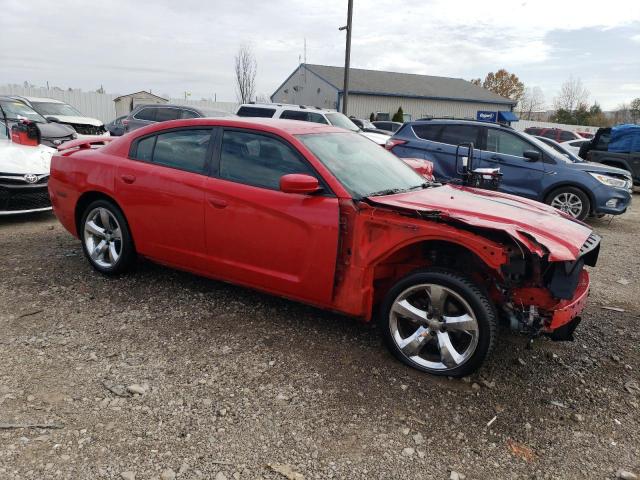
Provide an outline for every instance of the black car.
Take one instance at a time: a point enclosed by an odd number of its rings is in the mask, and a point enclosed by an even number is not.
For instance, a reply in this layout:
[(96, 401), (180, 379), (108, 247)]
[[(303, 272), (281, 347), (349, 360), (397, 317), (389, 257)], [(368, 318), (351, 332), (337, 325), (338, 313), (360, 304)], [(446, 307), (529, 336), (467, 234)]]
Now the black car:
[(373, 123), (366, 119), (359, 119), (352, 116), (348, 118), (362, 130), (366, 132), (378, 133), (386, 135), (389, 135), (389, 132), (385, 130), (376, 127)]
[(122, 121), (128, 117), (125, 115), (118, 117), (105, 125), (105, 128), (109, 131), (111, 136), (122, 136), (125, 132), (125, 127)]
[(14, 124), (23, 120), (28, 120), (34, 122), (37, 126), (41, 136), (41, 144), (55, 148), (63, 143), (71, 140), (77, 138), (77, 134), (73, 128), (69, 126), (49, 121), (27, 105), (17, 100), (7, 97), (0, 97), (0, 121), (4, 122), (6, 118), (9, 129)]
[(375, 121), (371, 123), (377, 128), (388, 132), (390, 132), (395, 133), (402, 125), (403, 124), (399, 122), (387, 121)]

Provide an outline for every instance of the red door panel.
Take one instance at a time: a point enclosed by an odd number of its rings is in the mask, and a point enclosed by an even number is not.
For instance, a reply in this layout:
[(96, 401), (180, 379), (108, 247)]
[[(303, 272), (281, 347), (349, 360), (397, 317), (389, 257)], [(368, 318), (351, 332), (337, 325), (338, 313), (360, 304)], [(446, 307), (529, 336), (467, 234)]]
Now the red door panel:
[(206, 257), (204, 230), (204, 188), (206, 177), (202, 175), (144, 162), (130, 160), (119, 166), (116, 178), (117, 197), (122, 204), (132, 232), (137, 251), (143, 255), (151, 257), (159, 261), (191, 269), (199, 269)]
[(332, 197), (291, 194), (209, 177), (206, 188), (205, 217), (206, 245), (212, 267), (219, 276), (274, 292), (319, 303), (330, 303), (331, 299), (337, 250), (339, 215), (337, 199)]

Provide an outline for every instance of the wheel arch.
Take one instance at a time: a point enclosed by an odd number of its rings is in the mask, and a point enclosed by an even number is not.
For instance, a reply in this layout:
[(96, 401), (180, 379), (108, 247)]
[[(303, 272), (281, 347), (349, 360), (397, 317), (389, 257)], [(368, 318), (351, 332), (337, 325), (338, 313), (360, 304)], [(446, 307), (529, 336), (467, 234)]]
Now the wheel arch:
[(81, 225), (82, 217), (87, 207), (93, 202), (97, 200), (106, 200), (115, 205), (121, 212), (123, 216), (131, 234), (132, 240), (135, 245), (132, 232), (125, 212), (119, 203), (110, 195), (101, 191), (93, 190), (84, 192), (77, 200), (74, 212), (74, 223), (78, 237), (81, 237), (82, 227)]
[(499, 265), (506, 263), (502, 245), (481, 237), (484, 242), (471, 243), (449, 238), (425, 238), (409, 241), (398, 245), (392, 250), (372, 263), (370, 267), (371, 290), (370, 315), (374, 316), (376, 308), (387, 293), (397, 281), (414, 271), (424, 268), (433, 267), (448, 269), (476, 280), (479, 286), (484, 288), (481, 279), (486, 277), (499, 275)]
[(596, 201), (592, 191), (583, 184), (571, 181), (562, 181), (552, 185), (548, 187), (543, 191), (542, 198), (542, 202), (546, 203), (547, 198), (553, 191), (563, 187), (570, 187), (578, 189), (584, 193), (588, 197), (590, 204), (590, 213), (594, 212), (594, 208)]

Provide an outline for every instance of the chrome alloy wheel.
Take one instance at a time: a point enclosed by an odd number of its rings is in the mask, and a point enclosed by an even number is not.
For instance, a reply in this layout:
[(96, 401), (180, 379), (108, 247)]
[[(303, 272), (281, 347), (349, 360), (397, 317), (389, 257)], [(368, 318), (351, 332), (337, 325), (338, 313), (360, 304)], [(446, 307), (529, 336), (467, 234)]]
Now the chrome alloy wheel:
[(88, 254), (93, 262), (97, 265), (103, 268), (113, 268), (122, 254), (122, 239), (120, 226), (114, 215), (107, 209), (103, 207), (98, 207), (90, 211), (86, 218), (84, 226), (84, 243)]
[(552, 200), (550, 204), (551, 206), (564, 212), (570, 215), (575, 218), (578, 218), (582, 212), (583, 208), (583, 203), (581, 199), (575, 194), (570, 192), (563, 192), (556, 195)]
[(478, 322), (472, 309), (462, 296), (451, 289), (438, 284), (419, 284), (406, 289), (395, 299), (389, 314), (389, 325), (393, 340), (402, 354), (412, 361), (426, 369), (444, 371), (453, 369), (467, 362), (478, 346), (479, 334)]

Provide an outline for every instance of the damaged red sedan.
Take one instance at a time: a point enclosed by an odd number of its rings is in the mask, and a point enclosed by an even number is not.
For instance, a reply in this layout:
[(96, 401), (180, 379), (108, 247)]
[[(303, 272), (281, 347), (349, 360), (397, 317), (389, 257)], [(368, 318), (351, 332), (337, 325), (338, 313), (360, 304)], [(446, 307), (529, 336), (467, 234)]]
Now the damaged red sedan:
[(595, 266), (601, 240), (586, 226), (545, 205), (510, 195), (460, 186), (432, 184), (393, 155), (358, 134), (320, 124), (283, 120), (196, 119), (159, 123), (115, 139), (102, 148), (94, 148), (90, 139), (68, 142), (52, 160), (49, 190), (55, 214), (68, 231), (79, 238), (90, 265), (103, 274), (120, 274), (130, 267), (138, 255), (182, 270), (254, 288), (369, 321), (376, 318), (390, 350), (404, 363), (433, 375), (466, 376), (480, 366), (495, 345), (498, 319), (503, 317), (515, 329), (533, 336), (545, 333), (559, 339), (570, 339), (587, 299), (590, 279), (584, 265)]

